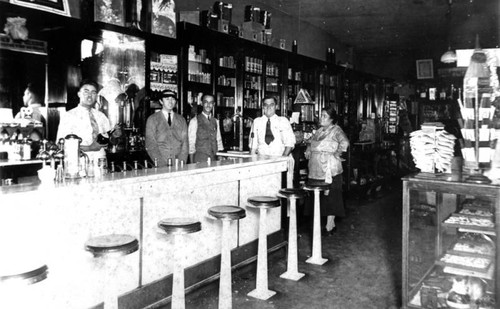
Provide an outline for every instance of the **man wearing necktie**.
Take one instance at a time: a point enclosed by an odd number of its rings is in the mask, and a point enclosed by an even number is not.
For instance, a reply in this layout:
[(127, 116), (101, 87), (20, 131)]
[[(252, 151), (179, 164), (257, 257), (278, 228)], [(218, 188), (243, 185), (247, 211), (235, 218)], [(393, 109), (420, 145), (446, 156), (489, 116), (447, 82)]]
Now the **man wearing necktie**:
[[(104, 113), (94, 108), (97, 100), (97, 93), (98, 87), (97, 83), (91, 80), (83, 80), (78, 93), (79, 100), (79, 105), (62, 115), (58, 129), (57, 139), (64, 138), (69, 134), (75, 134), (82, 139), (81, 146), (80, 146), (83, 151), (90, 155), (96, 152), (104, 152), (103, 148), (107, 146), (97, 143), (97, 135), (104, 134), (111, 130), (110, 122)], [(114, 135), (122, 133), (115, 131)]]
[(287, 118), (276, 115), (276, 108), (277, 102), (274, 97), (265, 97), (262, 102), (263, 112), (264, 115), (255, 119), (252, 125), (249, 141), (249, 146), (252, 155), (288, 156), (294, 147), (295, 143), (295, 137), (290, 123)]
[(216, 160), (216, 152), (224, 149), (218, 120), (211, 115), (214, 107), (215, 101), (214, 96), (210, 94), (205, 94), (202, 98), (202, 103), (203, 109), (201, 113), (195, 117), (191, 119), (188, 129), (189, 151), (190, 162), (194, 163), (197, 162), (206, 162), (209, 157), (212, 160)]
[(256, 118), (253, 122), (249, 140), (249, 147), (252, 155), (284, 156), (288, 158), (287, 187), (293, 187), (293, 181), (294, 159), (290, 154), (294, 147), (296, 140), (290, 123), (287, 118), (276, 115), (276, 109), (277, 101), (275, 97), (265, 97), (262, 102), (263, 116)]
[(162, 106), (162, 110), (149, 116), (146, 123), (145, 137), (146, 149), (148, 154), (152, 160), (157, 159), (159, 166), (166, 166), (169, 158), (174, 162), (176, 158), (187, 163), (188, 151), (188, 135), (187, 124), (184, 118), (174, 111), (177, 101), (176, 93), (170, 90), (164, 90), (160, 95), (159, 101)]

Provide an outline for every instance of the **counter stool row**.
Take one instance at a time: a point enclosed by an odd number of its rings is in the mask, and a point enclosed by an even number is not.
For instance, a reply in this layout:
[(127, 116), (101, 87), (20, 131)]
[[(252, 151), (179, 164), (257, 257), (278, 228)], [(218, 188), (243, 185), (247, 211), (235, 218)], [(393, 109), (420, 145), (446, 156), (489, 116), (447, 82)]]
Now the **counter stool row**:
[[(279, 277), (296, 281), (303, 277), (303, 273), (298, 272), (297, 228), (296, 219), (296, 200), (305, 197), (305, 190), (314, 192), (314, 200), (313, 245), (312, 256), (305, 262), (320, 265), (328, 261), (321, 256), (321, 238), (319, 204), (319, 192), (329, 189), (327, 184), (318, 184), (314, 185), (307, 185), (303, 189), (281, 189), (276, 197), (270, 196), (257, 196), (248, 198), (248, 206), (258, 209), (260, 213), (257, 263), (256, 288), (247, 294), (252, 297), (265, 300), (277, 293), (268, 289), (267, 234), (267, 210), (280, 206), (279, 198), (285, 198), (289, 200), (289, 211), (290, 215), (287, 271)], [(241, 207), (230, 205), (222, 205), (209, 208), (208, 214), (222, 222), (221, 249), (221, 263), (219, 293), (219, 308), (232, 308), (231, 249), (228, 241), (231, 221), (239, 220), (246, 216), (245, 210)], [(201, 222), (195, 219), (187, 218), (170, 218), (161, 220), (158, 225), (167, 235), (174, 235), (174, 261), (172, 299), (172, 309), (185, 308), (184, 277), (184, 271), (182, 251), (183, 235), (197, 232), (201, 230)], [(91, 238), (85, 244), (85, 249), (91, 253), (96, 258), (105, 258), (107, 262), (119, 263), (117, 258), (130, 254), (138, 250), (139, 246), (138, 240), (134, 236), (119, 234), (112, 234)], [(5, 276), (0, 276), (0, 285), (16, 281), (21, 281), (30, 284), (43, 280), (47, 277), (48, 268), (44, 265), (39, 268), (20, 274)], [(105, 308), (118, 308), (117, 296), (115, 288), (110, 288), (106, 294), (104, 304)], [(108, 280), (112, 277), (115, 268), (108, 267), (109, 272), (105, 274)]]

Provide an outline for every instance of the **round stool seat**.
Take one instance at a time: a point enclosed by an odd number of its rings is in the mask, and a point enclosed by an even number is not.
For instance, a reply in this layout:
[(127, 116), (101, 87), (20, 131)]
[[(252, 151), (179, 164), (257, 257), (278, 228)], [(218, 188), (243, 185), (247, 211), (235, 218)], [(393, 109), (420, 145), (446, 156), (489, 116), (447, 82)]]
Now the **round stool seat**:
[(309, 180), (305, 185), (303, 188), (304, 190), (311, 191), (318, 190), (322, 191), (330, 189), (329, 188), (330, 184), (326, 183), (323, 181), (313, 181)]
[(303, 189), (297, 188), (284, 188), (279, 190), (279, 194), (277, 195), (287, 198), (292, 198), (299, 199), (305, 197), (306, 193)]
[(40, 267), (23, 273), (16, 274), (12, 274), (0, 276), (0, 285), (3, 284), (18, 283), (22, 282), (28, 285), (36, 283), (43, 280), (47, 278), (48, 268), (46, 265)]
[(169, 218), (161, 220), (157, 225), (168, 234), (187, 234), (197, 232), (201, 230), (201, 222), (193, 218), (176, 218)]
[(236, 220), (244, 218), (246, 215), (246, 213), (244, 209), (240, 207), (236, 206), (228, 205), (222, 205), (218, 206), (214, 206), (210, 208), (209, 207), (208, 213), (214, 217), (218, 219), (225, 220)]
[(280, 202), (278, 198), (277, 197), (269, 196), (255, 196), (247, 199), (247, 202), (251, 204), (249, 206), (257, 208), (272, 208), (280, 206)]
[(89, 239), (85, 244), (85, 249), (90, 252), (96, 257), (109, 256), (123, 256), (137, 251), (139, 247), (138, 240), (134, 237), (130, 235), (120, 234), (110, 234), (96, 237)]

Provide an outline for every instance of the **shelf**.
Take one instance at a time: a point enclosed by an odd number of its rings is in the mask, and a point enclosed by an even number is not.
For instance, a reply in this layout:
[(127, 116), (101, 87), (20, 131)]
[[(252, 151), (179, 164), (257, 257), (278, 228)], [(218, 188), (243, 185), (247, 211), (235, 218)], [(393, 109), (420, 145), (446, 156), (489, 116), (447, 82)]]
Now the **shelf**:
[(218, 66), (217, 69), (228, 72), (235, 72), (236, 70), (236, 68), (222, 66)]
[[(466, 215), (455, 213), (453, 213), (442, 223), (444, 227), (457, 228), (461, 231), (466, 232), (482, 233), (486, 233), (490, 235), (495, 235), (494, 223), (492, 219), (487, 217), (479, 216)], [(486, 226), (483, 224), (491, 224), (491, 226)]]
[(261, 77), (262, 75), (262, 71), (261, 73), (253, 72), (245, 71), (245, 74), (256, 76), (257, 76)]
[(42, 163), (42, 160), (35, 159), (33, 160), (7, 160), (1, 159), (0, 162), (0, 167), (15, 166), (23, 165), (40, 164)]
[(192, 60), (188, 60), (189, 63), (193, 63), (200, 64), (208, 66), (210, 66), (213, 64), (209, 63), (208, 63), (200, 61)]
[(229, 86), (221, 85), (217, 84), (216, 87), (219, 88), (228, 90), (232, 90), (235, 91), (236, 87), (234, 86)]
[[(492, 261), (491, 257), (480, 257), (461, 254), (454, 254), (446, 253), (436, 261), (436, 264), (442, 266), (446, 269), (447, 267), (450, 268), (457, 269), (464, 272), (473, 272), (484, 275), (490, 270), (492, 265)], [(473, 261), (483, 263), (484, 267), (473, 267)], [(445, 261), (442, 259), (448, 259), (449, 261)], [(459, 263), (460, 260), (464, 263)], [(450, 261), (452, 260), (455, 262)]]
[(211, 83), (207, 83), (201, 82), (192, 81), (188, 80), (188, 84), (189, 83), (193, 85), (196, 85), (204, 87), (210, 87), (211, 85)]

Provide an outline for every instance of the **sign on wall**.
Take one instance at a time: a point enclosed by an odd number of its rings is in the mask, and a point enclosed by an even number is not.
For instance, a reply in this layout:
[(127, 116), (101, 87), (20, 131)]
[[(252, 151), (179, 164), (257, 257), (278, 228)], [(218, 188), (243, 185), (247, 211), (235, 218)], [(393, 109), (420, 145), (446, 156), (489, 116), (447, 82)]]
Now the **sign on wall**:
[(70, 16), (69, 6), (68, 4), (68, 0), (10, 0), (11, 3), (14, 4), (26, 7), (45, 11), (62, 15), (66, 16)]

